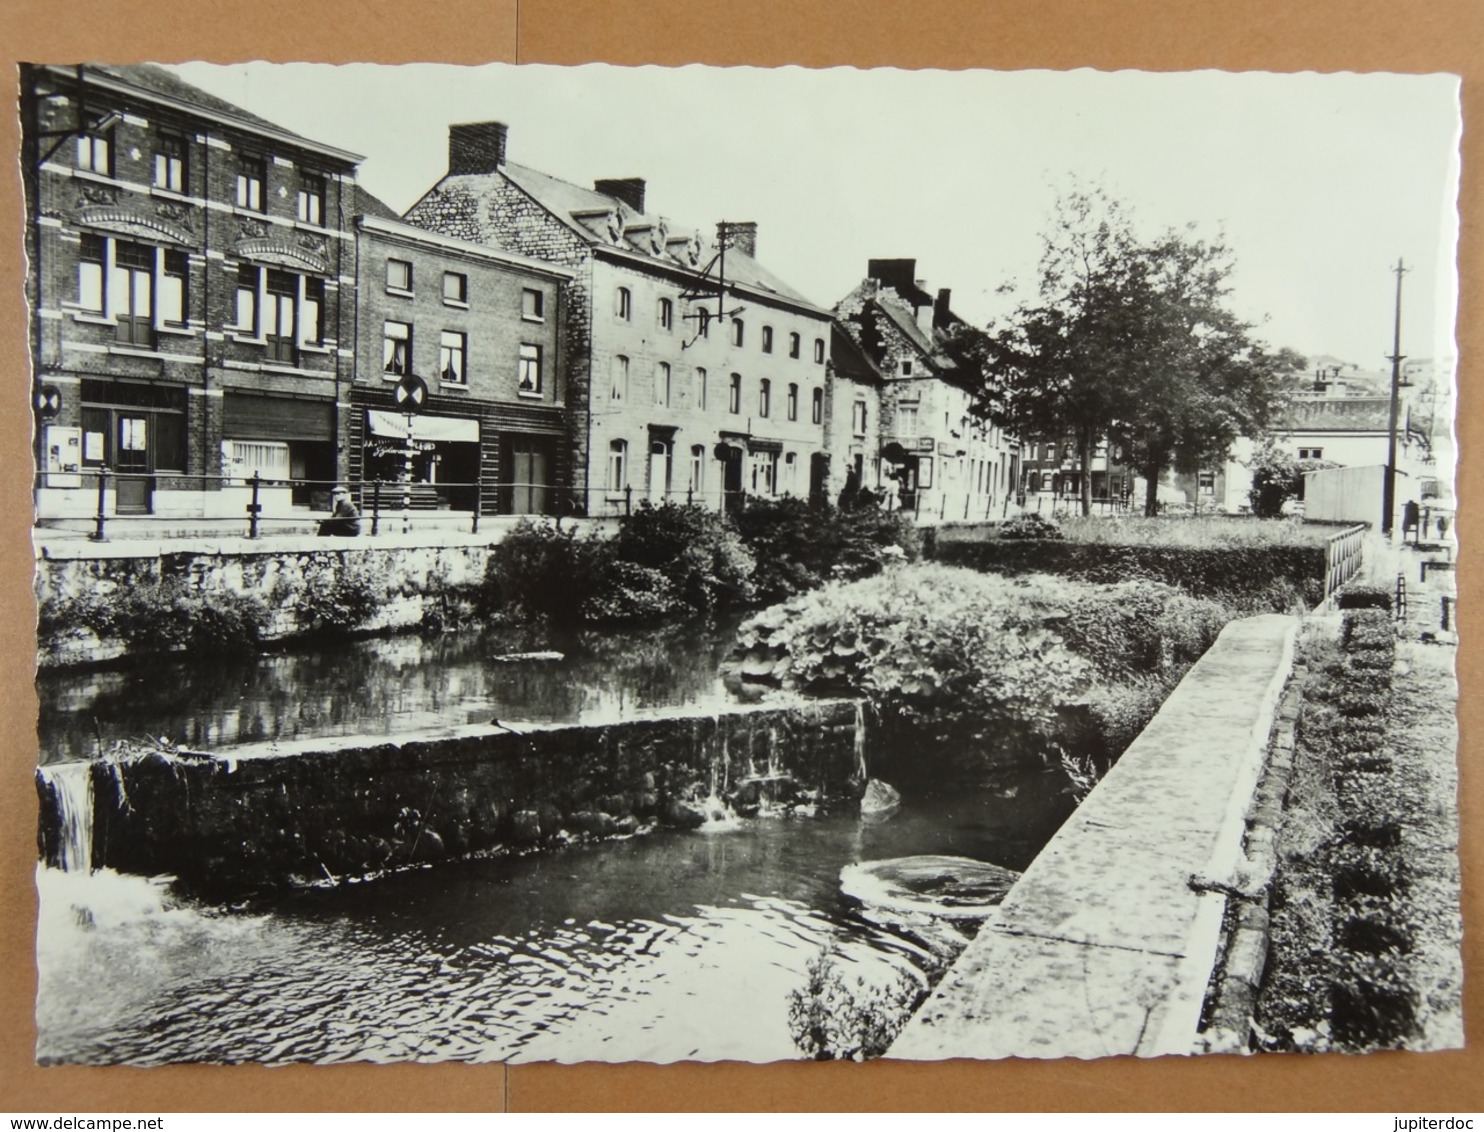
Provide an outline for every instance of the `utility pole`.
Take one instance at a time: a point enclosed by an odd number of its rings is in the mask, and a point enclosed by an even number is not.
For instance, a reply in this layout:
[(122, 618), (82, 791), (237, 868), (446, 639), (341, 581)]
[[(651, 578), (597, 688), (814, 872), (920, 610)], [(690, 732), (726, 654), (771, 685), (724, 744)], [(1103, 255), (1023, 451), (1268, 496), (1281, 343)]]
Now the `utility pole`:
[(1406, 271), (1403, 261), (1400, 257), (1394, 270), (1397, 277), (1395, 307), (1393, 353), (1389, 356), (1392, 364), (1390, 392), (1387, 460), (1383, 488), (1383, 510), (1381, 532), (1389, 537), (1393, 532), (1396, 492), (1396, 451), (1401, 365), (1404, 356), (1400, 354), (1400, 331), (1402, 278)]

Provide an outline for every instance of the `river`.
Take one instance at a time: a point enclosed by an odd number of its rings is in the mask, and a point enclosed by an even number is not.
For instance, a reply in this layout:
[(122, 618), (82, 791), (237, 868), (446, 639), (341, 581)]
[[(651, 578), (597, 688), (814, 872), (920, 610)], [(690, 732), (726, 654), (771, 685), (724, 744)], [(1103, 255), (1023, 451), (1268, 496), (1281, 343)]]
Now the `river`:
[[(809, 962), (830, 947), (848, 986), (886, 987), (903, 978), (921, 982), (963, 939), (941, 921), (907, 924), (876, 919), (839, 892), (839, 870), (857, 861), (930, 853), (965, 856), (1022, 870), (1073, 807), (1061, 774), (1027, 768), (997, 782), (908, 795), (890, 819), (871, 822), (852, 813), (725, 820), (697, 832), (661, 831), (543, 853), (468, 861), (222, 908), (174, 896), (164, 880), (40, 869), (38, 1057), (48, 1063), (311, 1062), (430, 1060), (772, 1060), (799, 1056), (788, 1025), (790, 994), (804, 986)], [(487, 637), (369, 642), (222, 664), (48, 675), (42, 693), (67, 691), (42, 711), (51, 760), (85, 757), (91, 736), (138, 732), (220, 744), (266, 737), (422, 727), (487, 716), (586, 719), (727, 695), (715, 667), (726, 646), (712, 636), (633, 636), (624, 651), (575, 647), (564, 660), (495, 661), (509, 643)]]

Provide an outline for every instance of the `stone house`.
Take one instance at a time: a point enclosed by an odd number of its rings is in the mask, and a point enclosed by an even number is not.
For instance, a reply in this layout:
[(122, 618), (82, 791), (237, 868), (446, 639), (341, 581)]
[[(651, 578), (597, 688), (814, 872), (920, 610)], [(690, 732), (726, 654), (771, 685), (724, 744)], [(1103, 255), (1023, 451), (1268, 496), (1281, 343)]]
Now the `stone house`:
[(872, 488), (886, 494), (895, 506), (912, 511), (921, 523), (999, 517), (1008, 512), (1020, 473), (1019, 444), (1000, 429), (972, 417), (973, 391), (942, 347), (945, 334), (964, 321), (952, 312), (947, 288), (931, 295), (915, 277), (916, 261), (911, 259), (870, 259), (866, 279), (835, 307), (840, 327), (872, 362), (882, 379), (879, 400), (881, 459), (879, 478)]
[(881, 370), (844, 325), (836, 322), (832, 327), (825, 402), (826, 448), (828, 459), (825, 493), (832, 502), (840, 500), (848, 485), (858, 489), (866, 489), (879, 499), (884, 497), (882, 473), (882, 425), (881, 402), (885, 381)]
[(99, 472), (107, 471), (104, 506), (117, 515), (243, 516), (246, 474), (301, 482), (272, 489), (277, 507), (310, 507), (340, 473), (347, 437), (346, 396), (353, 379), (354, 235), (349, 226), (357, 155), (299, 136), (203, 92), (156, 66), (27, 66), (22, 69), (23, 173), (36, 403), (37, 515), (40, 522), (92, 514), (99, 501)]
[(450, 126), (448, 172), (403, 218), (410, 223), (460, 239), (569, 268), (576, 274), (563, 293), (571, 509), (584, 514), (616, 514), (642, 500), (693, 500), (717, 508), (744, 495), (805, 495), (823, 486), (825, 385), (831, 317), (759, 264), (756, 224), (721, 223), (715, 235), (672, 223), (647, 206), (645, 181), (636, 178), (598, 180), (590, 190), (507, 160), (508, 130), (501, 122)]
[[(569, 481), (562, 336), (563, 290), (573, 271), (402, 223), (387, 207), (361, 191), (362, 213), (355, 218), (359, 323), (354, 383), (351, 387), (346, 478), (361, 486), (364, 511), (368, 484), (411, 481), (422, 505), (489, 514), (546, 513)], [(410, 374), (423, 382), (428, 396), (419, 413), (404, 413), (395, 404), (395, 390)]]

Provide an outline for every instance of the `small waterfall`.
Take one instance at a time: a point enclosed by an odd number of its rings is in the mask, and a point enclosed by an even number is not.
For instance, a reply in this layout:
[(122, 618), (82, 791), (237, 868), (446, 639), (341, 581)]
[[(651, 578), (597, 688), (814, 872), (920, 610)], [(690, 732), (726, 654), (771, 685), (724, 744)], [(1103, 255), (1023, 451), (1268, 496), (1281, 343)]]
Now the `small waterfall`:
[(92, 870), (93, 812), (92, 763), (81, 761), (39, 768), (39, 773), (55, 801), (54, 820), (55, 854), (52, 863), (66, 872), (88, 873)]
[(866, 725), (864, 707), (864, 701), (858, 700), (854, 702), (854, 728), (853, 749), (856, 767), (856, 775), (862, 783), (869, 781), (869, 777), (866, 759)]

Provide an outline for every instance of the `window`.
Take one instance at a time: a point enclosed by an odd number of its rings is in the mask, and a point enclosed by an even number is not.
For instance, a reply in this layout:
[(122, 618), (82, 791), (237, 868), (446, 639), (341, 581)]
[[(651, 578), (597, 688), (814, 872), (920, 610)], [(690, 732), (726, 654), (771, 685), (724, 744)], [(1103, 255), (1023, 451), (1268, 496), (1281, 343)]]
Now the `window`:
[(176, 250), (165, 250), (162, 255), (162, 267), (159, 292), (160, 306), (160, 318), (163, 324), (183, 327), (187, 321), (187, 289), (188, 261), (185, 252)]
[(796, 332), (791, 332), (789, 336), (789, 357), (795, 359), (799, 359), (801, 351), (801, 336)]
[(734, 317), (731, 321), (731, 340), (734, 347), (743, 347), (745, 338), (744, 325), (742, 320)]
[(383, 348), (384, 370), (385, 375), (401, 377), (411, 373), (411, 347), (412, 327), (405, 323), (386, 320), (384, 324), (384, 341)]
[(297, 331), (296, 313), (299, 277), (291, 273), (270, 269), (266, 271), (265, 296), (263, 311), (263, 335), (267, 347), (266, 356), (269, 360), (292, 364), (296, 357)]
[(301, 304), (300, 339), (304, 344), (319, 345), (323, 343), (324, 281), (316, 278), (303, 277), (303, 296)]
[(413, 287), (413, 272), (412, 263), (395, 259), (388, 259), (386, 271), (386, 290), (393, 292), (411, 294)]
[(814, 360), (816, 364), (823, 364), (825, 360), (825, 345), (824, 340), (816, 338), (814, 345)]
[(659, 328), (668, 333), (673, 330), (674, 314), (673, 302), (668, 298), (661, 298), (658, 302), (657, 321)]
[[(466, 358), (466, 337), (464, 333), (444, 330), (440, 334), (439, 375), (441, 382), (451, 384), (467, 384)], [(522, 347), (522, 359), (524, 356), (524, 347)]]
[(1298, 460), (1310, 459), (1317, 460), (1322, 459), (1323, 448), (1298, 448)]
[(301, 174), (297, 198), (297, 219), (301, 222), (317, 226), (322, 225), (324, 217), (325, 183), (323, 178), (310, 174)]
[(760, 451), (752, 454), (751, 463), (751, 491), (755, 494), (771, 495), (775, 494), (778, 452)]
[(911, 359), (902, 359), (900, 363), (900, 372), (902, 376), (910, 376), (913, 372), (913, 363)]
[(82, 233), (79, 264), (78, 305), (86, 311), (101, 314), (105, 311), (104, 288), (104, 276), (106, 257), (106, 241), (101, 237), (88, 233)]
[(760, 417), (767, 418), (770, 414), (771, 384), (769, 379), (761, 379), (759, 386), (759, 400), (758, 404)]
[(632, 294), (628, 287), (620, 287), (616, 289), (615, 300), (615, 315), (621, 321), (631, 321), (632, 315)]
[(704, 368), (698, 367), (694, 370), (692, 382), (692, 404), (694, 408), (701, 410), (706, 409), (707, 391), (707, 372)]
[(629, 359), (621, 355), (616, 355), (613, 360), (611, 367), (611, 400), (616, 403), (628, 401)]
[(789, 452), (784, 456), (784, 471), (782, 488), (785, 493), (797, 494), (797, 472), (798, 466), (797, 453)]
[(823, 415), (823, 404), (824, 398), (822, 389), (817, 388), (812, 391), (811, 402), (811, 417), (812, 423), (817, 425), (822, 423)]
[(544, 293), (539, 290), (526, 288), (522, 292), (522, 318), (527, 321), (540, 322), (544, 321)]
[(732, 373), (729, 379), (729, 412), (735, 416), (741, 413), (741, 390), (742, 380), (740, 374)]
[(623, 440), (614, 440), (609, 443), (608, 474), (608, 490), (613, 491), (622, 491), (626, 485), (627, 479), (627, 442)]
[(259, 269), (251, 265), (239, 265), (235, 299), (234, 327), (255, 337), (257, 330), (257, 304)]
[(261, 212), (265, 207), (264, 185), (265, 177), (265, 164), (261, 158), (241, 156), (238, 160), (235, 184), (234, 204), (240, 208)]
[(852, 408), (852, 426), (853, 434), (857, 436), (865, 436), (867, 431), (867, 407), (865, 401), (855, 401)]
[(77, 140), (77, 158), (78, 168), (104, 175), (112, 175), (112, 133), (79, 136)]
[(153, 344), (153, 276), (155, 248), (115, 240), (111, 287), (113, 311), (117, 318), (118, 342), (148, 346)]
[(702, 307), (697, 310), (697, 336), (700, 338), (709, 338), (711, 315), (709, 309)]
[(668, 363), (660, 362), (655, 367), (653, 397), (654, 405), (658, 407), (669, 407), (671, 400), (671, 367)]
[(787, 417), (788, 421), (796, 421), (798, 418), (798, 384), (790, 383), (788, 387), (786, 407)]
[(520, 348), (518, 366), (518, 392), (525, 396), (538, 395), (542, 392), (542, 354), (540, 345), (522, 344)]
[(918, 437), (918, 407), (914, 405), (899, 405), (897, 412), (897, 434), (902, 437), (913, 438)]
[(1214, 496), (1215, 492), (1215, 481), (1214, 472), (1200, 472), (1198, 475), (1198, 485), (1199, 493), (1204, 496)]
[(153, 163), (153, 185), (158, 188), (180, 193), (185, 191), (185, 164), (186, 144), (184, 138), (174, 135), (162, 134), (156, 139)]
[(704, 445), (693, 445), (690, 451), (690, 468), (689, 489), (694, 495), (698, 496), (703, 492), (706, 455)]
[(762, 329), (761, 348), (764, 353), (772, 353), (773, 349), (773, 327), (765, 325)]

